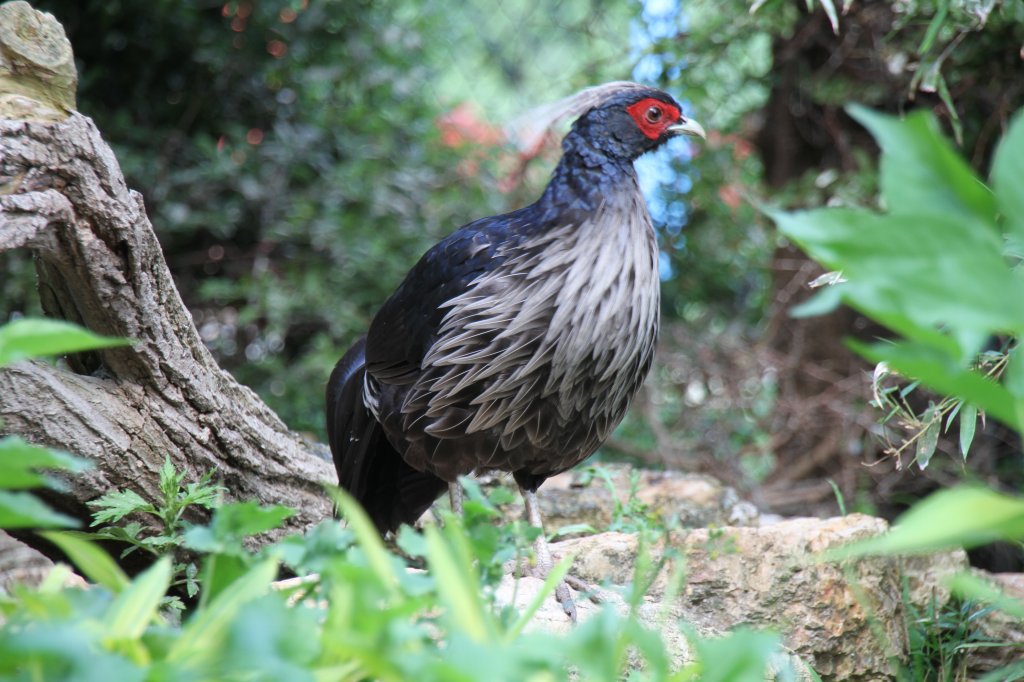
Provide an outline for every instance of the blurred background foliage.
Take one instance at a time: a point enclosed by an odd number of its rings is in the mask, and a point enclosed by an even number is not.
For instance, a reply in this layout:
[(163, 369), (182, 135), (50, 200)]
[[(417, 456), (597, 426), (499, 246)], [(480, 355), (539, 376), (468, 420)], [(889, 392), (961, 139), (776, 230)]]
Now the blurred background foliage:
[[(292, 428), (321, 435), (322, 387), (333, 364), (420, 254), (438, 238), (467, 221), (532, 202), (557, 156), (557, 145), (526, 156), (506, 145), (502, 127), (530, 108), (604, 80), (631, 78), (662, 86), (676, 94), (711, 133), (707, 145), (674, 144), (641, 167), (662, 246), (664, 324), (658, 364), (635, 408), (602, 455), (714, 474), (769, 509), (788, 514), (835, 513), (832, 479), (851, 508), (892, 516), (920, 494), (966, 477), (1013, 489), (1024, 481), (1017, 438), (994, 423), (979, 428), (966, 468), (957, 454), (956, 435), (938, 440), (938, 456), (926, 472), (906, 471), (886, 451), (888, 440), (904, 435), (869, 406), (872, 368), (844, 348), (843, 337), (872, 338), (886, 333), (846, 308), (820, 318), (792, 319), (790, 308), (808, 297), (821, 270), (778, 236), (754, 207), (761, 201), (784, 207), (874, 203), (877, 189), (874, 141), (842, 108), (855, 101), (889, 113), (931, 108), (983, 178), (995, 143), (1024, 99), (1024, 3), (1019, 0), (896, 0), (836, 3), (807, 0), (683, 0), (460, 3), (404, 0), (126, 1), (36, 0), (63, 23), (74, 46), (80, 75), (79, 109), (96, 120), (134, 187), (141, 191), (179, 288), (206, 342), (224, 367), (259, 393)], [(36, 310), (32, 263), (10, 253), (0, 255), (0, 320)]]

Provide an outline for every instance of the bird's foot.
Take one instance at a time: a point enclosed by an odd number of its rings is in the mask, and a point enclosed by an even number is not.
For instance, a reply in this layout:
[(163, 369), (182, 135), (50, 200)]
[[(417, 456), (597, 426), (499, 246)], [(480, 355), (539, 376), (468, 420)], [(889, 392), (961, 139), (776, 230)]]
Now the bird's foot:
[(598, 587), (574, 575), (568, 574), (563, 579), (563, 583), (580, 593), (586, 596), (592, 603), (601, 604), (603, 600), (600, 595), (600, 591)]
[[(572, 592), (576, 592), (581, 596), (592, 603), (599, 604), (603, 602), (598, 587), (572, 574), (568, 574), (556, 585), (554, 596), (564, 612), (573, 623), (577, 622), (577, 608)], [(543, 581), (547, 579), (552, 568), (552, 564), (542, 561), (533, 561), (525, 558), (517, 564), (511, 561), (506, 564), (506, 571), (517, 577), (532, 577)]]
[(577, 611), (576, 606), (571, 594), (568, 583), (564, 579), (556, 586), (555, 593), (555, 597), (565, 613), (574, 625), (577, 621)]
[[(535, 492), (521, 486), (520, 490), (524, 499), (527, 522), (532, 526), (542, 530), (534, 542), (534, 556), (535, 562), (519, 572), (520, 575), (531, 575), (545, 581), (554, 566), (549, 544), (542, 529), (543, 527)], [(577, 578), (566, 575), (555, 588), (555, 597), (565, 613), (574, 624), (577, 620), (577, 610), (570, 591), (570, 585), (579, 591), (585, 594), (595, 603), (600, 603), (599, 599), (595, 598), (596, 588)]]

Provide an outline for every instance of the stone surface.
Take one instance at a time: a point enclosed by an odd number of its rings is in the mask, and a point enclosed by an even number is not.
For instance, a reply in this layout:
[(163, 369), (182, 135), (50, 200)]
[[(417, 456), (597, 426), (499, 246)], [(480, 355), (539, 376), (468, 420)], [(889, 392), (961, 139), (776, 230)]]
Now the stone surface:
[[(637, 618), (644, 627), (660, 633), (671, 657), (673, 670), (694, 661), (694, 652), (681, 627), (681, 622), (670, 609), (663, 609), (659, 599), (649, 595), (645, 597), (637, 612)], [(498, 605), (512, 604), (518, 609), (526, 609), (543, 585), (543, 580), (531, 577), (515, 578), (506, 575), (495, 594)], [(558, 633), (565, 633), (573, 626), (553, 597), (544, 601), (526, 629)], [(596, 616), (602, 608), (613, 608), (620, 613), (626, 613), (628, 606), (617, 591), (599, 589), (601, 604), (597, 604), (576, 591), (571, 591), (576, 602), (578, 621), (583, 622)], [(805, 663), (796, 655), (783, 655), (765, 675), (766, 682), (780, 682), (791, 679), (778, 673), (783, 670), (795, 672), (797, 676), (796, 682), (809, 682), (813, 680)], [(694, 628), (699, 636), (714, 636), (720, 633)], [(632, 660), (631, 665), (637, 668), (643, 668), (642, 660)], [(604, 534), (611, 537), (619, 534)]]
[[(942, 604), (950, 598), (944, 578), (967, 567), (966, 553), (955, 551), (919, 557), (877, 557), (837, 564), (818, 560), (824, 550), (887, 531), (886, 521), (858, 514), (832, 519), (776, 519), (760, 515), (754, 507), (711, 478), (674, 472), (633, 471), (627, 466), (603, 465), (610, 481), (585, 469), (550, 478), (539, 495), (549, 536), (564, 526), (582, 524), (603, 530), (613, 523), (613, 510), (633, 497), (662, 519), (678, 519), (683, 530), (672, 533), (669, 545), (685, 566), (685, 586), (669, 607), (670, 619), (663, 625), (653, 622), (671, 642), (684, 641), (674, 623), (683, 622), (705, 635), (722, 634), (738, 626), (763, 627), (782, 632), (786, 645), (810, 664), (824, 680), (893, 680), (895, 662), (906, 659), (903, 585), (912, 603), (923, 605), (933, 598)], [(575, 555), (573, 575), (596, 584), (622, 586), (633, 581), (639, 549), (637, 535), (607, 532), (560, 541), (552, 546), (556, 559), (569, 554)], [(559, 608), (552, 599), (537, 616), (537, 625), (558, 630), (568, 626)], [(668, 570), (653, 580), (644, 608), (659, 612), (668, 583)], [(988, 619), (994, 632), (1004, 634), (1000, 641), (1014, 642), (1020, 633), (996, 617)], [(1004, 649), (975, 656), (986, 671), (1010, 649)], [(665, 555), (664, 546), (647, 550), (655, 561)], [(592, 605), (583, 601), (580, 618), (590, 617)], [(677, 663), (685, 662), (689, 649), (680, 645)], [(522, 514), (519, 505), (509, 505), (508, 515)]]
[(945, 579), (956, 573), (967, 569), (969, 565), (966, 552), (962, 550), (950, 551), (927, 555), (900, 557), (901, 569), (905, 579), (910, 601), (915, 605), (924, 606), (934, 599), (936, 603), (943, 604), (950, 599), (950, 592)]
[[(980, 619), (979, 628), (981, 637), (988, 641), (999, 645), (974, 648), (969, 651), (967, 658), (968, 671), (975, 676), (1024, 660), (1024, 622), (1002, 611), (989, 611)], [(973, 571), (977, 576), (990, 581), (1008, 597), (1017, 600), (1020, 604), (1024, 604), (1024, 574), (1016, 573), (992, 574), (977, 569)]]
[[(874, 558), (837, 564), (818, 560), (818, 553), (852, 540), (879, 534), (888, 528), (883, 520), (857, 514), (835, 519), (793, 519), (762, 528), (728, 527), (716, 530), (700, 529), (673, 533), (669, 546), (683, 559), (686, 576), (685, 586), (668, 608), (674, 620), (685, 622), (705, 634), (724, 633), (737, 626), (772, 628), (782, 633), (787, 646), (813, 667), (824, 680), (880, 680), (891, 676), (891, 660), (901, 658), (905, 647), (900, 584), (900, 561), (890, 558)], [(584, 580), (625, 584), (632, 580), (639, 542), (635, 536), (615, 532), (553, 544), (555, 558), (575, 553), (574, 573)], [(653, 583), (648, 598), (655, 604), (662, 600), (668, 581), (664, 570)], [(650, 548), (653, 558), (660, 558), (666, 550), (664, 546)]]

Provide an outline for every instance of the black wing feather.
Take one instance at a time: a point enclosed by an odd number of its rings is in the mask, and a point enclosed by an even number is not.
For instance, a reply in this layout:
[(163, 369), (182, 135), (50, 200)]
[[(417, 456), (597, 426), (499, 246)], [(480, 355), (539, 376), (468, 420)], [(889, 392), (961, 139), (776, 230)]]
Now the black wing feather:
[(395, 531), (401, 523), (413, 524), (446, 488), (447, 484), (432, 474), (418, 471), (409, 466), (387, 439), (382, 427), (363, 402), (366, 339), (362, 338), (349, 349), (334, 368), (327, 386), (327, 431), (340, 485), (362, 505), (380, 532)]

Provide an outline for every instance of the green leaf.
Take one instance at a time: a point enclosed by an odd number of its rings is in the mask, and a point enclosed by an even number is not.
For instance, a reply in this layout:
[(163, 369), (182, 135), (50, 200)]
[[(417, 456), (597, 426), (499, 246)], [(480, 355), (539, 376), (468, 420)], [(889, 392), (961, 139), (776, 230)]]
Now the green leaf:
[(963, 458), (966, 459), (975, 434), (978, 411), (976, 407), (968, 403), (963, 403), (960, 413), (959, 423), (960, 427), (959, 432), (959, 447)]
[(107, 588), (115, 593), (119, 593), (129, 585), (130, 581), (123, 571), (110, 557), (105, 551), (82, 535), (68, 532), (47, 531), (39, 534), (54, 544), (69, 557), (76, 567), (90, 580)]
[(573, 535), (592, 535), (598, 533), (598, 530), (593, 526), (587, 523), (575, 523), (559, 527), (551, 536), (552, 539)]
[(294, 510), (280, 505), (262, 506), (255, 502), (250, 501), (225, 505), (216, 509), (212, 519), (208, 525), (191, 527), (183, 535), (185, 546), (197, 551), (246, 558), (247, 552), (243, 543), (244, 539), (281, 526), (283, 521), (294, 514)]
[(356, 542), (365, 554), (374, 572), (393, 596), (398, 594), (398, 579), (387, 552), (375, 527), (360, 504), (345, 491), (333, 486), (324, 486), (336, 504), (356, 538)]
[(399, 528), (396, 539), (396, 544), (402, 552), (411, 557), (425, 557), (427, 548), (425, 539), (421, 533), (409, 526), (404, 525)]
[(948, 433), (950, 427), (953, 421), (964, 405), (964, 400), (958, 400), (955, 404), (952, 410), (947, 413), (945, 420), (945, 424), (943, 429), (943, 433)]
[(35, 318), (23, 318), (0, 326), (0, 367), (22, 359), (128, 345), (132, 341), (125, 339), (97, 335), (81, 327), (64, 321)]
[(281, 505), (263, 506), (253, 501), (225, 504), (215, 511), (210, 525), (218, 537), (240, 538), (254, 535), (281, 527), (284, 521), (295, 514), (295, 510)]
[(213, 472), (207, 472), (199, 481), (187, 484), (185, 488), (184, 494), (181, 498), (181, 504), (186, 505), (196, 505), (211, 509), (220, 506), (222, 493), (226, 492), (226, 488), (220, 485), (211, 483), (212, 475)]
[(211, 553), (204, 558), (202, 566), (202, 586), (200, 606), (205, 606), (247, 572), (249, 563), (242, 557), (230, 554), (216, 553)]
[(963, 125), (949, 89), (946, 79), (940, 72), (942, 61), (938, 60), (935, 67), (938, 72), (936, 87), (939, 96), (946, 108), (950, 123), (952, 126), (955, 140), (958, 145), (962, 146), (963, 142)]
[(907, 554), (926, 553), (958, 547), (970, 548), (998, 540), (1024, 540), (1024, 500), (1000, 494), (987, 489), (975, 487), (961, 487), (936, 492), (915, 505), (898, 519), (893, 528), (886, 534), (854, 543), (827, 553), (827, 558), (836, 559), (874, 555)]
[(95, 500), (91, 501), (87, 504), (94, 509), (92, 526), (96, 526), (119, 521), (129, 514), (137, 512), (147, 512), (152, 513), (156, 511), (152, 504), (147, 501), (137, 493), (131, 490), (109, 492)]
[(842, 295), (841, 284), (826, 286), (810, 298), (790, 308), (789, 313), (792, 318), (803, 318), (828, 314), (837, 308), (842, 302)]
[(827, 478), (826, 481), (831, 488), (836, 499), (839, 510), (840, 516), (846, 516), (847, 512), (844, 495), (843, 495), (842, 491), (836, 482), (832, 478)]
[(1000, 142), (994, 157), (992, 172), (992, 183), (999, 209), (1005, 220), (1007, 232), (1015, 238), (1018, 243), (1024, 246), (1024, 193), (1021, 189), (1022, 178), (1024, 178), (1024, 111), (1020, 111), (1014, 118), (1007, 133)]
[[(217, 662), (220, 672), (219, 679), (229, 678), (238, 682), (247, 679), (253, 681), (314, 682), (313, 670), (326, 638), (318, 622), (320, 614), (314, 609), (288, 606), (280, 593), (270, 593), (244, 605), (232, 623), (225, 645), (218, 653)], [(336, 682), (347, 680), (355, 682), (359, 677), (335, 677)]]
[(7, 627), (0, 639), (0, 678), (5, 680), (34, 681), (64, 680), (78, 682), (144, 682), (147, 678), (147, 671), (133, 664), (122, 656), (105, 651), (99, 646), (93, 621), (69, 621), (62, 618), (57, 621), (39, 619), (28, 627)]
[(137, 640), (157, 615), (157, 610), (169, 586), (172, 574), (172, 563), (170, 557), (165, 556), (156, 561), (153, 565), (141, 574), (119, 594), (106, 613), (104, 618), (105, 638), (109, 640)]
[(39, 594), (55, 594), (63, 590), (74, 574), (73, 570), (68, 564), (62, 563), (56, 563), (49, 571), (43, 580), (36, 589)]
[(936, 449), (941, 430), (941, 419), (936, 417), (936, 406), (931, 403), (923, 416), (922, 421), (926, 424), (925, 429), (918, 439), (915, 454), (915, 460), (922, 471), (926, 468)]
[[(1002, 238), (972, 217), (924, 212), (882, 215), (862, 209), (841, 208), (793, 212), (769, 212), (782, 233), (828, 269), (842, 270), (848, 282), (835, 287), (844, 301), (900, 333), (918, 339), (939, 337), (936, 326), (950, 324), (966, 330), (1024, 330), (1024, 278), (1010, 269), (1002, 253)], [(963, 356), (973, 355), (978, 348), (963, 348), (958, 338), (948, 341), (956, 344)]]
[(178, 472), (175, 467), (169, 456), (166, 455), (159, 472), (159, 486), (167, 507), (177, 506), (177, 498), (179, 489), (185, 477), (185, 471)]
[(16, 493), (0, 490), (0, 528), (51, 528), (76, 527), (80, 525), (79, 521), (72, 517), (56, 512), (33, 495), (23, 492)]
[(187, 663), (191, 665), (201, 664), (215, 658), (232, 622), (243, 605), (265, 594), (277, 574), (277, 562), (272, 558), (255, 565), (228, 586), (204, 608), (200, 608), (182, 629), (181, 634), (168, 651), (166, 659), (169, 663)]
[(954, 219), (958, 217), (980, 222), (979, 227), (992, 233), (997, 204), (992, 193), (977, 177), (940, 131), (932, 115), (923, 111), (911, 113), (903, 119), (879, 113), (860, 105), (850, 105), (847, 112), (871, 132), (882, 149), (880, 184), (887, 211), (894, 215), (922, 212), (941, 215)]
[(1021, 339), (1024, 339), (1024, 334), (1018, 336), (1017, 344), (1009, 353), (1003, 380), (1006, 390), (1015, 398), (1016, 426), (1018, 431), (1024, 432), (1024, 350), (1021, 345)]
[(64, 452), (30, 444), (15, 435), (0, 439), (0, 488), (9, 489), (29, 488), (53, 485), (53, 480), (35, 471), (39, 469), (47, 469), (62, 470), (77, 473), (87, 470), (91, 465), (89, 461)]
[(937, 5), (937, 10), (928, 27), (917, 52), (922, 55), (930, 51), (933, 46), (939, 31), (945, 22), (948, 15), (949, 4), (949, 0), (938, 0)]

